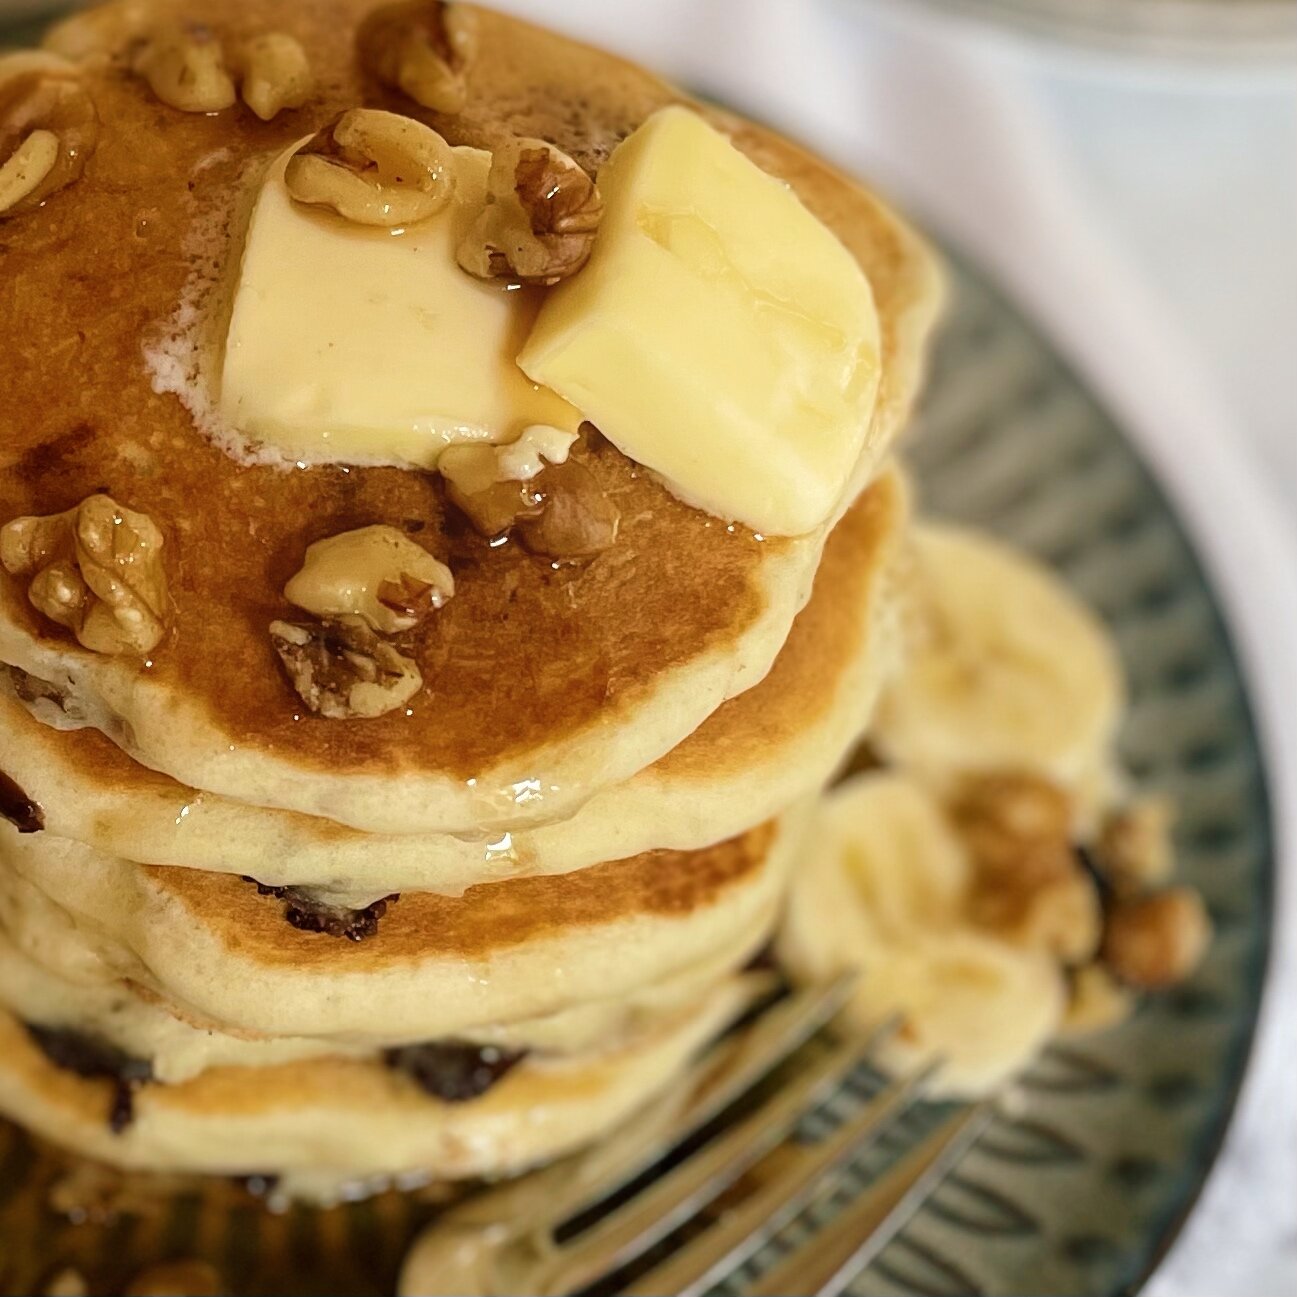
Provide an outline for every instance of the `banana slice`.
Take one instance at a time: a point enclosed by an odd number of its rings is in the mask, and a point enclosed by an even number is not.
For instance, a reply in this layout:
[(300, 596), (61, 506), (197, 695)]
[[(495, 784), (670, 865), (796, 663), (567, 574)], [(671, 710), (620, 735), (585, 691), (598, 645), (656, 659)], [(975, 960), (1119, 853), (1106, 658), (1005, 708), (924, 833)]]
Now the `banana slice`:
[(1114, 647), (1101, 623), (1046, 568), (977, 532), (928, 523), (915, 531), (913, 633), (909, 660), (883, 697), (871, 737), (883, 756), (943, 791), (969, 773), (1006, 770), (1038, 774), (1071, 792), (1083, 813), (1097, 811), (1114, 791), (1112, 744), (1124, 705), (1124, 684)]
[(843, 784), (827, 798), (795, 880), (779, 942), (779, 957), (796, 980), (819, 980), (856, 967), (861, 977), (846, 1014), (851, 1029), (867, 1032), (900, 1015), (901, 1025), (881, 1051), (880, 1063), (889, 1070), (908, 1071), (940, 1058), (937, 1089), (948, 1096), (969, 1097), (985, 1093), (1024, 1067), (1059, 1026), (1067, 999), (1059, 966), (1042, 953), (1013, 946), (973, 927), (965, 915), (972, 866), (934, 797), (905, 775), (869, 773)]

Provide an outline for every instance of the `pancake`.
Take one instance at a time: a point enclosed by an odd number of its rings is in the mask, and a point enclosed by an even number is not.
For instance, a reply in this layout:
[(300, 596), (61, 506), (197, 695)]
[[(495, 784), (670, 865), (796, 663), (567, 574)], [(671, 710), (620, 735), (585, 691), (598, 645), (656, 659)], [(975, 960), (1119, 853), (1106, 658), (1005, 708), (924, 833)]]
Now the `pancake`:
[[(95, 729), (55, 729), (34, 718), (15, 696), (0, 691), (0, 768), (39, 809), (46, 832), (146, 864), (175, 865), (252, 876), (269, 885), (307, 887), (362, 905), (390, 891), (458, 892), (473, 884), (517, 876), (561, 874), (656, 849), (693, 850), (723, 841), (776, 814), (823, 784), (866, 724), (893, 656), (891, 568), (908, 513), (908, 497), (901, 475), (893, 469), (869, 489), (836, 527), (826, 547), (811, 601), (799, 616), (772, 670), (758, 686), (725, 704), (680, 745), (623, 785), (601, 792), (567, 821), (512, 833), (506, 839), (367, 835), (320, 818), (254, 807), (190, 789), (140, 765)], [(60, 727), (72, 723), (55, 702), (35, 696), (29, 704), (36, 715)], [(31, 681), (19, 685), (32, 696)]]
[[(153, 1080), (174, 1085), (218, 1067), (258, 1068), (321, 1057), (380, 1057), (381, 1051), (371, 1042), (353, 1042), (304, 1037), (231, 1034), (212, 1024), (180, 1017), (156, 995), (125, 981), (102, 977), (92, 982), (71, 981), (24, 954), (4, 930), (0, 928), (0, 1005), (25, 1023), (49, 1032), (102, 1042), (127, 1057), (147, 1063)], [(547, 1017), (472, 1031), (455, 1038), (459, 1042), (552, 1058), (611, 1050), (704, 999), (717, 985), (740, 970), (746, 951), (723, 951), (694, 968), (617, 1000), (587, 1004)]]
[[(6, 221), (0, 289), (0, 343), (8, 360), (0, 419), (0, 519), (65, 510), (102, 488), (161, 528), (174, 607), (169, 635), (145, 664), (84, 651), (30, 607), (22, 581), (0, 580), (0, 660), (55, 684), (125, 752), (188, 786), (240, 801), (323, 816), (373, 833), (480, 833), (557, 819), (666, 754), (722, 704), (763, 679), (808, 596), (828, 528), (797, 538), (763, 538), (687, 507), (607, 444), (581, 453), (624, 521), (617, 546), (586, 565), (555, 568), (509, 545), (494, 550), (449, 514), (435, 476), (393, 469), (320, 467), (295, 471), (235, 462), (206, 437), (147, 356), (166, 352), (210, 265), (231, 259), (240, 203), (260, 164), (357, 101), (417, 112), (360, 84), (353, 53), (354, 30), (373, 0), (192, 0), (182, 11), (224, 35), (283, 28), (303, 40), (322, 89), (306, 108), (263, 124), (244, 112), (205, 116), (162, 109), (140, 82), (93, 63), (85, 73), (103, 125), (84, 177), (32, 215)], [(281, 592), (311, 541), (378, 521), (409, 526), (455, 572), (456, 596), (416, 632), (413, 650), (427, 685), (408, 708), (375, 720), (337, 722), (306, 716), (274, 657), (267, 626), (289, 612)], [(514, 20), (484, 12), (467, 110), (453, 118), (425, 116), (455, 143), (488, 145), (503, 129), (544, 136), (591, 168), (654, 109), (683, 99), (677, 91), (626, 63)], [(933, 261), (921, 243), (883, 204), (823, 164), (759, 128), (710, 112), (758, 164), (787, 181), (858, 259), (872, 285), (883, 329), (881, 390), (865, 454), (842, 495), (842, 510), (867, 483), (908, 412), (939, 291)]]
[(460, 898), (415, 893), (392, 904), (372, 937), (356, 943), (292, 927), (285, 920), (283, 903), (235, 876), (135, 865), (45, 833), (25, 837), (0, 824), (0, 920), (26, 954), (76, 980), (130, 980), (159, 994), (181, 1012), (230, 1030), (277, 1036), (312, 1036), (385, 1044), (443, 1038), (613, 1001), (728, 953), (736, 966), (762, 945), (772, 929), (806, 813), (803, 808), (713, 848), (691, 853), (655, 852), (555, 878), (524, 879), (472, 888)]
[(515, 1173), (593, 1141), (673, 1083), (689, 1059), (749, 1005), (754, 988), (744, 979), (735, 977), (680, 1015), (610, 1050), (563, 1060), (524, 1059), (479, 1097), (450, 1103), (428, 1094), (408, 1073), (368, 1059), (318, 1059), (255, 1069), (223, 1067), (178, 1085), (144, 1084), (132, 1093), (132, 1119), (115, 1133), (106, 1119), (119, 1088), (113, 1080), (83, 1076), (53, 1063), (16, 1019), (0, 1010), (0, 1112), (56, 1143), (108, 1163), (132, 1169), (285, 1177), (280, 1187), (290, 1195), (300, 1188), (333, 1198), (359, 1179), (416, 1175), (444, 1180)]

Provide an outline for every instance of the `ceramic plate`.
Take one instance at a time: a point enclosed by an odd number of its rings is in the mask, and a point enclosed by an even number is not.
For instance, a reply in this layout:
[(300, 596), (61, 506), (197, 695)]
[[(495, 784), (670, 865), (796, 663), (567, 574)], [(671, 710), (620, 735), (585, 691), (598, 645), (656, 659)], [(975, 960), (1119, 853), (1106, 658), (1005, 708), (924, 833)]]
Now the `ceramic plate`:
[[(1045, 1297), (1131, 1294), (1141, 1286), (1189, 1213), (1221, 1142), (1246, 1065), (1267, 959), (1272, 870), (1266, 785), (1244, 685), (1212, 591), (1179, 522), (1120, 431), (1032, 326), (973, 272), (952, 268), (952, 305), (936, 350), (929, 391), (910, 449), (928, 511), (989, 528), (1053, 564), (1110, 623), (1121, 646), (1133, 702), (1123, 744), (1128, 765), (1144, 790), (1166, 792), (1179, 803), (1181, 872), (1207, 898), (1218, 936), (1193, 982), (1147, 1004), (1121, 1029), (1050, 1051), (1023, 1080), (1023, 1112), (991, 1127), (960, 1168), (853, 1288), (870, 1297)], [(79, 1268), (95, 1293), (120, 1291), (130, 1274), (158, 1259), (201, 1256), (217, 1267), (231, 1294), (391, 1294), (405, 1245), (438, 1208), (428, 1193), (390, 1194), (333, 1210), (271, 1213), (249, 1188), (231, 1183), (175, 1184), (165, 1192), (87, 1170), (0, 1122), (0, 1293), (31, 1294), (65, 1265)], [(890, 1140), (845, 1175), (835, 1195), (789, 1229), (754, 1265), (762, 1268), (836, 1209), (942, 1114), (921, 1110)], [(878, 1082), (863, 1072), (807, 1124), (811, 1137), (843, 1118)], [(751, 1267), (733, 1276), (724, 1291), (740, 1294)]]

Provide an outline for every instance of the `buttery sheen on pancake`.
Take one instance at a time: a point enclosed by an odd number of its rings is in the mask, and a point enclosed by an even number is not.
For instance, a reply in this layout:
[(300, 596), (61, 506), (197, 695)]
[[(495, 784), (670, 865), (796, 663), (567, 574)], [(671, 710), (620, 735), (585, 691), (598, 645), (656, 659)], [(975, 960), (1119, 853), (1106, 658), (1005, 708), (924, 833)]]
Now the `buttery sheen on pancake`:
[(290, 927), (279, 902), (234, 876), (136, 865), (45, 833), (24, 836), (0, 822), (0, 921), (28, 956), (73, 980), (130, 980), (160, 995), (180, 1013), (230, 1030), (269, 1035), (325, 1037), (383, 1044), (444, 1038), (556, 1014), (579, 1006), (616, 1001), (722, 957), (738, 966), (768, 939), (806, 816), (800, 807), (779, 820), (697, 853), (655, 852), (554, 878), (522, 879), (472, 888), (460, 898), (414, 893), (393, 903), (373, 936), (358, 944)]
[[(54, 684), (123, 750), (188, 786), (253, 804), (318, 815), (376, 833), (491, 833), (556, 819), (659, 759), (722, 705), (764, 678), (808, 596), (828, 528), (794, 539), (765, 539), (687, 507), (609, 446), (586, 452), (586, 465), (622, 512), (622, 534), (615, 548), (582, 568), (553, 568), (510, 545), (493, 550), (450, 515), (434, 477), (394, 469), (321, 467), (294, 472), (237, 463), (208, 440), (146, 362), (192, 307), (202, 267), (235, 256), (238, 211), (260, 164), (358, 100), (418, 113), (409, 100), (381, 97), (357, 80), (352, 38), (369, 0), (272, 0), (254, 7), (195, 0), (183, 12), (231, 36), (282, 28), (303, 40), (323, 91), (306, 109), (263, 123), (242, 112), (212, 116), (161, 111), (142, 83), (100, 66), (85, 73), (104, 128), (85, 175), (33, 219), (6, 225), (0, 321), (8, 364), (0, 430), (0, 518), (63, 511), (101, 488), (163, 529), (175, 608), (171, 632), (145, 665), (83, 651), (31, 608), (19, 581), (0, 581), (0, 659)], [(456, 596), (421, 627), (415, 652), (427, 685), (406, 714), (342, 723), (307, 717), (275, 661), (266, 627), (289, 610), (280, 593), (311, 541), (374, 522), (418, 528), (422, 544), (455, 570)], [(489, 147), (502, 129), (546, 137), (591, 168), (652, 111), (682, 97), (644, 72), (550, 34), (484, 11), (468, 109), (452, 118), (423, 114), (453, 142)], [(843, 493), (839, 515), (871, 477), (910, 408), (921, 349), (939, 293), (933, 264), (921, 244), (886, 208), (827, 167), (756, 127), (710, 112), (740, 149), (791, 186), (858, 259), (872, 286), (882, 326), (882, 380), (866, 453)]]
[(475, 884), (517, 876), (567, 873), (655, 849), (694, 850), (733, 837), (820, 787), (864, 727), (893, 656), (892, 566), (908, 513), (907, 489), (895, 468), (874, 483), (832, 532), (813, 589), (770, 673), (758, 686), (725, 704), (680, 745), (626, 783), (598, 794), (569, 820), (492, 839), (364, 834), (323, 819), (254, 807), (197, 792), (140, 765), (93, 728), (53, 729), (73, 723), (55, 702), (37, 697), (25, 707), (0, 671), (0, 768), (39, 806), (47, 831), (132, 860), (253, 876), (272, 886), (294, 885), (366, 902), (390, 891), (435, 891), (452, 894)]

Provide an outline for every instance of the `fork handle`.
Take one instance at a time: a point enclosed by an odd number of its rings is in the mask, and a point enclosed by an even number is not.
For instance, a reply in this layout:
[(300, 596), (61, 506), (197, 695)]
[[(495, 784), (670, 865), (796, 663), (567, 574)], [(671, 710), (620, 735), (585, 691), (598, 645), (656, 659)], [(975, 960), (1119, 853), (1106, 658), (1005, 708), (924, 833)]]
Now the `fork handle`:
[(758, 1279), (749, 1289), (753, 1297), (786, 1297), (790, 1294), (805, 1294), (809, 1297), (838, 1297), (862, 1270), (871, 1263), (904, 1227), (915, 1212), (949, 1174), (980, 1135), (996, 1112), (996, 1100), (987, 1100), (950, 1118), (797, 1250)]

